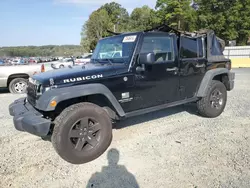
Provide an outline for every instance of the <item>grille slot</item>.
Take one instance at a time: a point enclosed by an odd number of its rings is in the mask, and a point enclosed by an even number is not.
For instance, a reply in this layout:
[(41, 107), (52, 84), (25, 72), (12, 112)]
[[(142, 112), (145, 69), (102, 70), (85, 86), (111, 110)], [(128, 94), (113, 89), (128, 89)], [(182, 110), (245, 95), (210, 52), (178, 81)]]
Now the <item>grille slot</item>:
[(37, 86), (33, 84), (30, 82), (28, 82), (27, 93), (27, 100), (33, 105), (31, 106), (35, 106), (36, 104), (37, 94), (36, 96), (37, 91), (36, 93), (37, 89)]

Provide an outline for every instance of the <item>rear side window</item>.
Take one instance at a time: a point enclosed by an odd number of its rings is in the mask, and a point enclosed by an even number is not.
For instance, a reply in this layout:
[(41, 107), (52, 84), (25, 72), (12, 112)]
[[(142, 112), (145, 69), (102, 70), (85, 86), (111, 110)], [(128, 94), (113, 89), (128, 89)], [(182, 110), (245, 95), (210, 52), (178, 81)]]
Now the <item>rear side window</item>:
[(217, 37), (213, 36), (212, 45), (212, 47), (211, 54), (216, 56), (217, 55), (223, 55), (222, 48), (219, 42), (216, 38)]
[(156, 57), (156, 62), (160, 62), (173, 61), (174, 59), (174, 51), (173, 42), (173, 38), (169, 36), (145, 36), (143, 40), (142, 48), (140, 53), (154, 53)]
[(197, 39), (190, 38), (184, 37), (182, 37), (181, 40), (181, 57), (184, 58), (197, 58), (198, 56), (198, 50)]
[(195, 38), (181, 37), (181, 49), (180, 54), (182, 58), (199, 58), (204, 57), (203, 47), (203, 43), (202, 38)]

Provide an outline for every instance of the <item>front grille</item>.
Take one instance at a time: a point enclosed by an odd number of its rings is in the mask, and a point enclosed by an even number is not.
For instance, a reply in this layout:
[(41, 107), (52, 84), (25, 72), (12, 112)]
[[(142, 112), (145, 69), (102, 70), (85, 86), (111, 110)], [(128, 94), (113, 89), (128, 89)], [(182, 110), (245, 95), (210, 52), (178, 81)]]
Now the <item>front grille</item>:
[(38, 87), (30, 82), (28, 82), (27, 93), (27, 98), (28, 102), (32, 104), (32, 106), (35, 106), (36, 105), (37, 93), (36, 95), (37, 88)]

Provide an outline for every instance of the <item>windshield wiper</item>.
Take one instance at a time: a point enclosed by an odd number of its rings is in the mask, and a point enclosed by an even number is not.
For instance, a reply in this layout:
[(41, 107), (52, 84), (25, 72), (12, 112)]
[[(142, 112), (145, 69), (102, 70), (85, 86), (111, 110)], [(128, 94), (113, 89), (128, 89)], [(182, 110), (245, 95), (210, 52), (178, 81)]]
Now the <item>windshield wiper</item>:
[(112, 60), (108, 58), (103, 58), (105, 59), (90, 59), (94, 61), (94, 63), (95, 63), (102, 64), (100, 65), (106, 64), (107, 61), (110, 65), (114, 65), (113, 61)]
[(102, 64), (97, 60), (99, 59), (91, 59), (90, 62), (93, 61), (95, 63)]
[(110, 59), (106, 58), (107, 59), (102, 59), (102, 60), (110, 62), (108, 63), (112, 65), (114, 64)]

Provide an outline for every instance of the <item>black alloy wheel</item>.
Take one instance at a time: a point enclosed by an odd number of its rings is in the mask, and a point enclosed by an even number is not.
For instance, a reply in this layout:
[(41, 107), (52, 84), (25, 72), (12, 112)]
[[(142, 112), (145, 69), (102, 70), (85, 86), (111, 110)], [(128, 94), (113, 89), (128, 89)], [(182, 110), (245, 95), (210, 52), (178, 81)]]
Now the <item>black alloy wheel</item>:
[(212, 118), (219, 117), (224, 110), (227, 102), (227, 91), (225, 85), (221, 82), (217, 80), (212, 80), (207, 90), (207, 92), (206, 96), (202, 98), (197, 102), (197, 106), (199, 114), (205, 117)]
[(71, 142), (74, 146), (75, 149), (79, 151), (87, 151), (92, 149), (100, 142), (101, 130), (101, 126), (99, 122), (93, 118), (85, 117), (76, 122), (72, 127), (69, 133), (68, 137)]
[(223, 103), (224, 102), (222, 93), (217, 89), (215, 89), (212, 93), (210, 99), (210, 103), (212, 108), (220, 109), (222, 107)]

